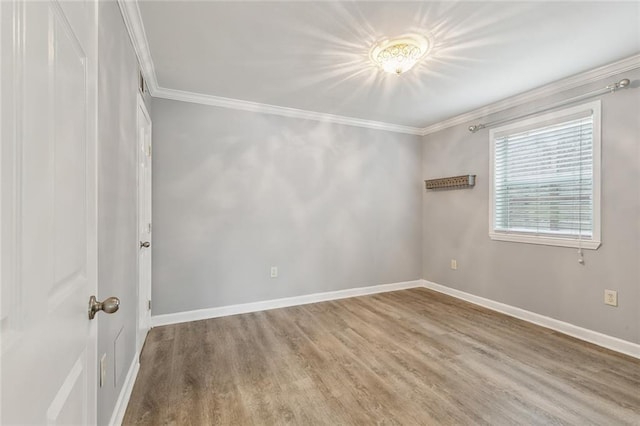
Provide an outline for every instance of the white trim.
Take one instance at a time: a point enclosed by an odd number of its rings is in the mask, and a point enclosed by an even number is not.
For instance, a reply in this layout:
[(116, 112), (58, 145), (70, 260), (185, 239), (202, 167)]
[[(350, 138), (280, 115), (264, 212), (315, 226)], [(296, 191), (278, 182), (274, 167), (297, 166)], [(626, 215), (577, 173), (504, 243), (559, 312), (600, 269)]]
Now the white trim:
[(161, 315), (152, 316), (152, 326), (154, 327), (260, 311), (320, 302), (421, 287), (433, 290), (525, 321), (566, 334), (573, 337), (640, 359), (640, 344), (630, 342), (532, 312), (461, 291), (425, 280), (419, 280), (356, 288), (257, 302), (190, 311)]
[[(555, 319), (525, 310), (421, 279), (412, 281), (335, 291), (288, 298), (208, 309), (156, 316), (152, 317), (152, 326), (159, 326), (238, 314), (306, 304), (413, 288), (422, 287), (439, 292), (537, 325), (557, 331), (562, 333), (632, 357), (640, 359), (640, 345), (580, 327)], [(117, 401), (111, 418), (109, 422), (110, 426), (121, 426), (130, 399), (140, 366), (139, 360), (140, 354), (136, 353)]]
[(532, 90), (516, 95), (507, 98), (471, 111), (439, 122), (421, 129), (423, 136), (437, 132), (441, 130), (461, 124), (469, 124), (474, 121), (504, 110), (528, 103), (549, 96), (584, 85), (592, 83), (607, 78), (615, 76), (621, 73), (640, 68), (640, 54), (636, 54), (627, 58), (559, 80)]
[(151, 96), (234, 109), (278, 115), (294, 118), (300, 118), (395, 132), (424, 136), (455, 125), (471, 122), (495, 113), (567, 90), (635, 69), (640, 67), (640, 54), (635, 55), (549, 84), (502, 100), (422, 128), (401, 125), (284, 107), (165, 88), (159, 86), (150, 50), (137, 0), (117, 0), (125, 23)]
[(139, 62), (142, 72), (151, 95), (158, 90), (158, 84), (154, 65), (150, 51), (149, 46), (139, 8), (137, 0), (117, 0), (121, 13)]
[(489, 236), (492, 240), (522, 243), (575, 248), (580, 248), (593, 250), (598, 249), (601, 244), (599, 240), (584, 240), (579, 241), (579, 239), (544, 236), (531, 235), (514, 233), (489, 232)]
[(422, 280), (411, 281), (363, 287), (298, 296), (251, 303), (233, 305), (175, 313), (152, 316), (151, 321), (153, 327), (207, 319), (287, 307), (341, 299), (400, 290), (414, 288), (423, 286)]
[(498, 312), (547, 328), (554, 330), (573, 337), (596, 345), (640, 359), (640, 344), (634, 343), (584, 328), (536, 313), (468, 293), (425, 280), (422, 280), (424, 287), (492, 310)]
[[(634, 343), (587, 329), (549, 317), (488, 299), (428, 281), (421, 279), (412, 281), (312, 294), (308, 295), (208, 309), (154, 316), (152, 318), (152, 326), (159, 326), (239, 314), (347, 298), (421, 287), (436, 291), (543, 327), (551, 329), (576, 338), (632, 357), (640, 359), (640, 344)], [(140, 354), (136, 353), (117, 401), (111, 418), (109, 422), (110, 426), (121, 426), (130, 399), (140, 366), (139, 360)]]
[(157, 98), (160, 98), (207, 105), (231, 109), (275, 115), (292, 118), (311, 120), (380, 130), (416, 135), (422, 135), (422, 129), (415, 127), (393, 124), (338, 115), (298, 109), (229, 98), (215, 96), (158, 87), (151, 95)]
[(141, 354), (137, 353), (136, 354), (128, 372), (120, 393), (117, 400), (109, 423), (110, 426), (119, 426), (122, 424), (124, 417), (140, 367), (139, 358)]
[(593, 157), (593, 219), (593, 232), (592, 241), (599, 243), (595, 248), (599, 247), (601, 239), (601, 184), (602, 179), (601, 171), (602, 153), (601, 149), (602, 129), (601, 100), (599, 99), (588, 104), (592, 106), (593, 122)]
[(293, 118), (305, 119), (353, 126), (416, 135), (422, 135), (422, 129), (415, 127), (394, 124), (298, 109), (278, 106), (242, 100), (221, 97), (160, 87), (158, 83), (154, 65), (137, 0), (117, 0), (130, 38), (139, 61), (142, 72), (152, 97), (161, 98), (221, 107), (225, 108), (276, 115)]
[[(600, 218), (601, 206), (600, 199), (601, 193), (600, 189), (601, 183), (601, 99), (590, 102), (507, 124), (503, 126), (491, 129), (489, 133), (490, 147), (489, 178), (489, 237), (493, 240), (576, 248), (597, 249), (601, 244), (601, 229)], [(514, 232), (500, 232), (495, 230), (495, 218), (494, 214), (495, 204), (495, 140), (497, 135), (538, 124), (542, 125), (546, 122), (576, 115), (587, 111), (591, 112), (593, 119), (592, 172), (593, 180), (592, 184), (593, 192), (593, 234), (591, 239), (583, 239), (564, 237), (556, 237), (549, 235), (537, 235)]]

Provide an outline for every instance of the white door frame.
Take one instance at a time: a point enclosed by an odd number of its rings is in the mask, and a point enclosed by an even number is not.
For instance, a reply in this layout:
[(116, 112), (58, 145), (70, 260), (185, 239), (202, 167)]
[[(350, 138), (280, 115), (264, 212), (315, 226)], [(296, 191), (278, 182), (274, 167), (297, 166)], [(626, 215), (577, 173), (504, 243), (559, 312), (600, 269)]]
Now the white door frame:
[[(151, 118), (142, 95), (138, 92), (137, 99), (137, 136), (136, 140), (137, 160), (137, 237), (140, 242), (147, 241), (151, 242), (151, 204), (148, 205), (149, 220), (148, 229), (144, 229), (141, 218), (144, 214), (142, 204), (143, 198), (148, 196), (147, 200), (151, 202), (151, 137), (152, 125)], [(140, 355), (147, 333), (151, 326), (151, 259), (149, 262), (148, 279), (143, 279), (141, 260), (142, 250), (150, 251), (145, 255), (151, 256), (152, 247), (146, 248), (140, 247), (137, 259), (138, 281), (137, 289), (138, 297), (136, 339), (136, 346), (137, 356)], [(148, 184), (145, 188), (145, 182), (141, 178), (142, 168), (147, 167), (148, 179)], [(148, 138), (148, 150), (143, 148), (144, 138)], [(149, 194), (144, 193), (149, 190)]]

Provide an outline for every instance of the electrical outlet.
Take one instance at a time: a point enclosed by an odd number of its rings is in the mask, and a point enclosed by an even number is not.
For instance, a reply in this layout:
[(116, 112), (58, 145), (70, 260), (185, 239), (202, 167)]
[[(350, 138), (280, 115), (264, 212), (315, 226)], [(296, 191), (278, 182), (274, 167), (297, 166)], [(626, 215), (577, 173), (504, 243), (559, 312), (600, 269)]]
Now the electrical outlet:
[(450, 268), (453, 270), (457, 270), (457, 260), (455, 259), (451, 259), (450, 264)]
[(617, 291), (605, 289), (604, 294), (604, 303), (608, 305), (617, 307), (618, 305), (618, 298)]
[(104, 386), (106, 379), (107, 369), (107, 365), (106, 358), (107, 354), (105, 352), (100, 359), (100, 366), (99, 364), (100, 375), (99, 386), (102, 387)]
[(278, 276), (278, 270), (277, 266), (272, 266), (270, 272), (270, 277), (273, 278), (277, 278)]

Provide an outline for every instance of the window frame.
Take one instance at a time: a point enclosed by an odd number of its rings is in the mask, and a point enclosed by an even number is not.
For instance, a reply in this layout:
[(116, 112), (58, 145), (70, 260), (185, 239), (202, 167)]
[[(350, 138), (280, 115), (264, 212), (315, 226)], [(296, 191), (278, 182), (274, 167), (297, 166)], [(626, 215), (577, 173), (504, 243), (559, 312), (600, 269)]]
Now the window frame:
[[(492, 240), (565, 247), (591, 249), (596, 250), (601, 244), (601, 208), (600, 204), (601, 194), (601, 100), (591, 102), (555, 111), (530, 118), (513, 122), (490, 130), (489, 136), (490, 142), (489, 187), (489, 236)], [(547, 235), (537, 235), (513, 231), (496, 231), (495, 216), (495, 163), (496, 135), (508, 132), (515, 132), (526, 127), (530, 128), (538, 124), (543, 128), (545, 122), (556, 121), (560, 122), (564, 118), (570, 119), (571, 116), (589, 111), (592, 110), (593, 122), (593, 144), (592, 149), (593, 161), (592, 166), (593, 180), (592, 184), (593, 192), (593, 230), (591, 238), (554, 237)]]

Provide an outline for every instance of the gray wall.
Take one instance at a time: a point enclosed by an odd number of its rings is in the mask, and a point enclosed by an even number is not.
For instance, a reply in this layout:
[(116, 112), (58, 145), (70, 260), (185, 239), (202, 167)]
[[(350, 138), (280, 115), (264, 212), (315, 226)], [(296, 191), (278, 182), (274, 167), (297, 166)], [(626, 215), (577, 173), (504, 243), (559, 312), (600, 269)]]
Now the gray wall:
[[(543, 105), (565, 97), (604, 86), (623, 77), (632, 78), (634, 88), (602, 97), (602, 245), (597, 251), (585, 250), (585, 266), (578, 265), (576, 249), (489, 240), (488, 198), (489, 194), (489, 131), (484, 129), (473, 135), (465, 129), (471, 122), (425, 136), (423, 146), (423, 179), (470, 173), (477, 174), (477, 185), (474, 189), (423, 193), (423, 277), (430, 281), (521, 308), (640, 344), (640, 189), (640, 91), (637, 87), (640, 71), (636, 70), (539, 102)], [(619, 304), (617, 308), (603, 305), (604, 288), (618, 290)], [(536, 105), (528, 105), (487, 118), (491, 120), (531, 109)], [(458, 259), (458, 270), (450, 270), (451, 258)]]
[[(153, 98), (154, 147), (153, 164), (153, 315), (163, 314), (364, 286), (420, 279), (421, 271), (421, 139), (415, 136), (219, 108)], [(279, 278), (270, 279), (271, 265), (279, 267)]]
[(121, 309), (113, 315), (98, 315), (98, 358), (107, 353), (107, 380), (105, 385), (98, 390), (98, 424), (107, 424), (111, 416), (118, 396), (135, 353), (135, 342), (137, 294), (137, 226), (136, 218), (137, 206), (136, 173), (136, 129), (137, 59), (129, 39), (118, 5), (113, 1), (99, 3), (99, 113), (98, 120), (99, 142), (98, 250), (98, 298), (103, 299), (109, 296), (118, 296), (121, 301)]

